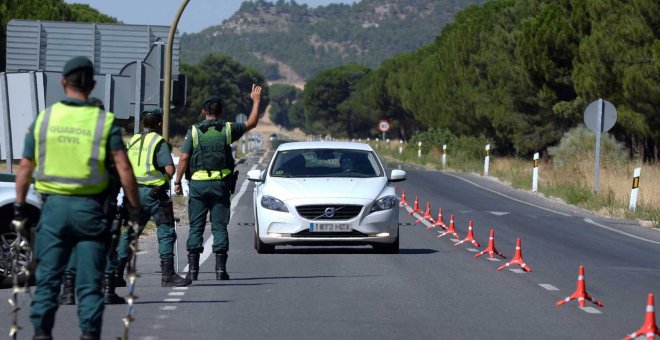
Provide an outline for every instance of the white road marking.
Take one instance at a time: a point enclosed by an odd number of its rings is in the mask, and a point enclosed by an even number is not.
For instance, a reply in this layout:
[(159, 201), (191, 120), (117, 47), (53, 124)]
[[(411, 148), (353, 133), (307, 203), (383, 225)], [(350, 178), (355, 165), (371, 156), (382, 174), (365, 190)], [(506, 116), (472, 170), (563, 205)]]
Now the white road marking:
[(660, 244), (660, 242), (651, 240), (645, 238), (630, 234), (626, 232), (619, 230), (613, 228), (599, 223), (594, 221), (590, 218), (585, 218), (584, 221), (593, 225), (612, 231), (629, 237), (643, 241), (644, 241), (655, 244)]
[(147, 255), (150, 253), (147, 251), (139, 251), (135, 254), (138, 255)]
[(460, 240), (458, 239), (452, 238), (454, 239), (450, 239), (451, 241), (455, 243), (460, 242)]
[(185, 292), (172, 292), (168, 293), (168, 296), (181, 296), (185, 295)]
[(167, 319), (171, 317), (168, 315), (162, 314), (164, 315), (158, 315), (157, 318), (160, 319)]
[(182, 287), (173, 287), (173, 290), (188, 290), (189, 287), (185, 287), (186, 286)]
[[(234, 196), (231, 201), (230, 216), (234, 215), (235, 209), (240, 199), (246, 191), (247, 186), (249, 185), (250, 181), (244, 180), (238, 192)], [(209, 258), (212, 252), (213, 236), (211, 233), (211, 235), (204, 244), (204, 249), (200, 257), (200, 266)], [(183, 272), (188, 272), (188, 265), (186, 265), (183, 270)], [(257, 165), (255, 164), (250, 170), (256, 169)]]
[(482, 189), (504, 197), (508, 198), (517, 202), (535, 207), (539, 209), (547, 211), (564, 216), (569, 217), (572, 215), (568, 214), (547, 208), (531, 203), (518, 199), (497, 191), (483, 186), (469, 180), (453, 174), (444, 172), (444, 174), (458, 179), (471, 184)]
[(163, 325), (155, 324), (151, 326), (153, 327), (151, 328), (156, 329), (161, 329), (165, 327)]
[(160, 308), (162, 309), (160, 310), (163, 310), (172, 311), (176, 309), (176, 306), (164, 306)]
[(519, 274), (524, 273), (525, 273), (525, 271), (521, 269), (515, 268), (511, 269), (513, 268), (508, 269), (512, 272)]
[(553, 285), (551, 284), (540, 284), (538, 285), (545, 289), (551, 291), (559, 291), (559, 289)]
[(474, 248), (466, 248), (467, 251), (473, 252), (477, 252), (480, 251)]
[(493, 211), (489, 211), (489, 213), (490, 213), (497, 216), (503, 216), (509, 214), (509, 212), (505, 212)]
[(145, 337), (141, 337), (140, 339), (145, 340), (156, 340), (159, 338), (155, 336), (143, 336)]
[(182, 300), (179, 298), (167, 298), (162, 301), (166, 302), (179, 302)]
[(501, 260), (497, 258), (492, 257), (494, 258), (487, 257), (489, 258), (486, 258), (490, 261), (496, 262), (500, 262)]
[(603, 313), (599, 310), (593, 307), (577, 307), (579, 308), (585, 312), (592, 314), (601, 314)]

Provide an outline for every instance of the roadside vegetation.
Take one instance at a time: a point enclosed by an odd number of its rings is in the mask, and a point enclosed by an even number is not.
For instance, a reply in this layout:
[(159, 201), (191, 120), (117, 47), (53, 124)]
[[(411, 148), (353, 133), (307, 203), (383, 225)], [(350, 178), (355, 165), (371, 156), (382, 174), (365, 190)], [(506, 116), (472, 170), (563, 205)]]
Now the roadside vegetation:
[[(558, 146), (549, 149), (548, 155), (540, 160), (539, 171), (538, 192), (547, 197), (557, 198), (567, 203), (608, 216), (638, 220), (644, 225), (660, 228), (660, 164), (640, 161), (639, 159), (629, 159), (627, 150), (609, 134), (603, 134), (600, 161), (599, 191), (594, 193), (594, 171), (595, 135), (582, 126), (568, 132), (562, 139)], [(447, 144), (446, 171), (457, 171), (474, 173), (482, 175), (484, 170), (485, 145), (491, 142), (487, 138), (469, 137), (457, 138), (446, 132), (432, 131), (415, 135), (409, 143), (400, 143), (398, 139), (387, 142), (370, 140), (369, 144), (385, 159), (408, 164), (416, 164), (428, 170), (442, 170), (442, 145)], [(533, 159), (501, 155), (495, 150), (491, 150), (489, 176), (511, 185), (515, 188), (531, 191), (532, 183)], [(633, 178), (633, 170), (641, 166), (641, 172), (636, 211), (628, 210)], [(421, 157), (418, 157), (419, 144), (422, 140)]]

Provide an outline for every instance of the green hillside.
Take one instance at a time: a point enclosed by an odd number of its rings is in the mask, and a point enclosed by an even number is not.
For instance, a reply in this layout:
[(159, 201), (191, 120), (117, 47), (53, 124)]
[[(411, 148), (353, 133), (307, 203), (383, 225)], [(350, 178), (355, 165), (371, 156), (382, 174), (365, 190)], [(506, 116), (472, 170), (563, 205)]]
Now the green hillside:
[(363, 0), (352, 5), (336, 4), (314, 8), (281, 0), (274, 3), (260, 1), (244, 2), (238, 12), (220, 25), (208, 28), (199, 33), (181, 35), (181, 59), (188, 63), (196, 63), (209, 53), (218, 52), (227, 54), (249, 66), (255, 67), (270, 80), (283, 79), (294, 83), (310, 79), (324, 69), (351, 63), (361, 64), (370, 67), (376, 67), (385, 59), (403, 53), (412, 51), (421, 46), (432, 42), (461, 9), (472, 4), (485, 2), (485, 0)]

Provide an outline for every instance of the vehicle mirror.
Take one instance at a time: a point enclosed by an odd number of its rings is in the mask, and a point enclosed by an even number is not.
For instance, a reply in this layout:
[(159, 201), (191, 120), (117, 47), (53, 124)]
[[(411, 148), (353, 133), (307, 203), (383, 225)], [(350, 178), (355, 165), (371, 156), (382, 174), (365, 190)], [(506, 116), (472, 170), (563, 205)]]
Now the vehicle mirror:
[(391, 171), (390, 179), (389, 177), (388, 181), (391, 182), (400, 182), (406, 180), (406, 172), (403, 170), (402, 170), (395, 169)]
[(258, 182), (262, 182), (264, 181), (262, 177), (262, 170), (254, 169), (256, 170), (251, 170), (247, 172), (247, 179), (250, 181)]

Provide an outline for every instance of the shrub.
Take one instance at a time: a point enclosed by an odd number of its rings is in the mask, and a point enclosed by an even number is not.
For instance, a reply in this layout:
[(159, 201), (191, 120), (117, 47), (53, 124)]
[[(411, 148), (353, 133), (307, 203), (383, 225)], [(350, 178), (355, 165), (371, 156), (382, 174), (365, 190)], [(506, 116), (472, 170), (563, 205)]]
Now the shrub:
[[(585, 160), (593, 160), (595, 157), (595, 133), (587, 129), (584, 125), (580, 125), (566, 132), (557, 146), (548, 148), (548, 152), (553, 158), (553, 163), (561, 167), (576, 163)], [(610, 134), (604, 133), (601, 136), (600, 162), (604, 167), (608, 164), (621, 164), (627, 160), (627, 155), (624, 145), (620, 143)]]

